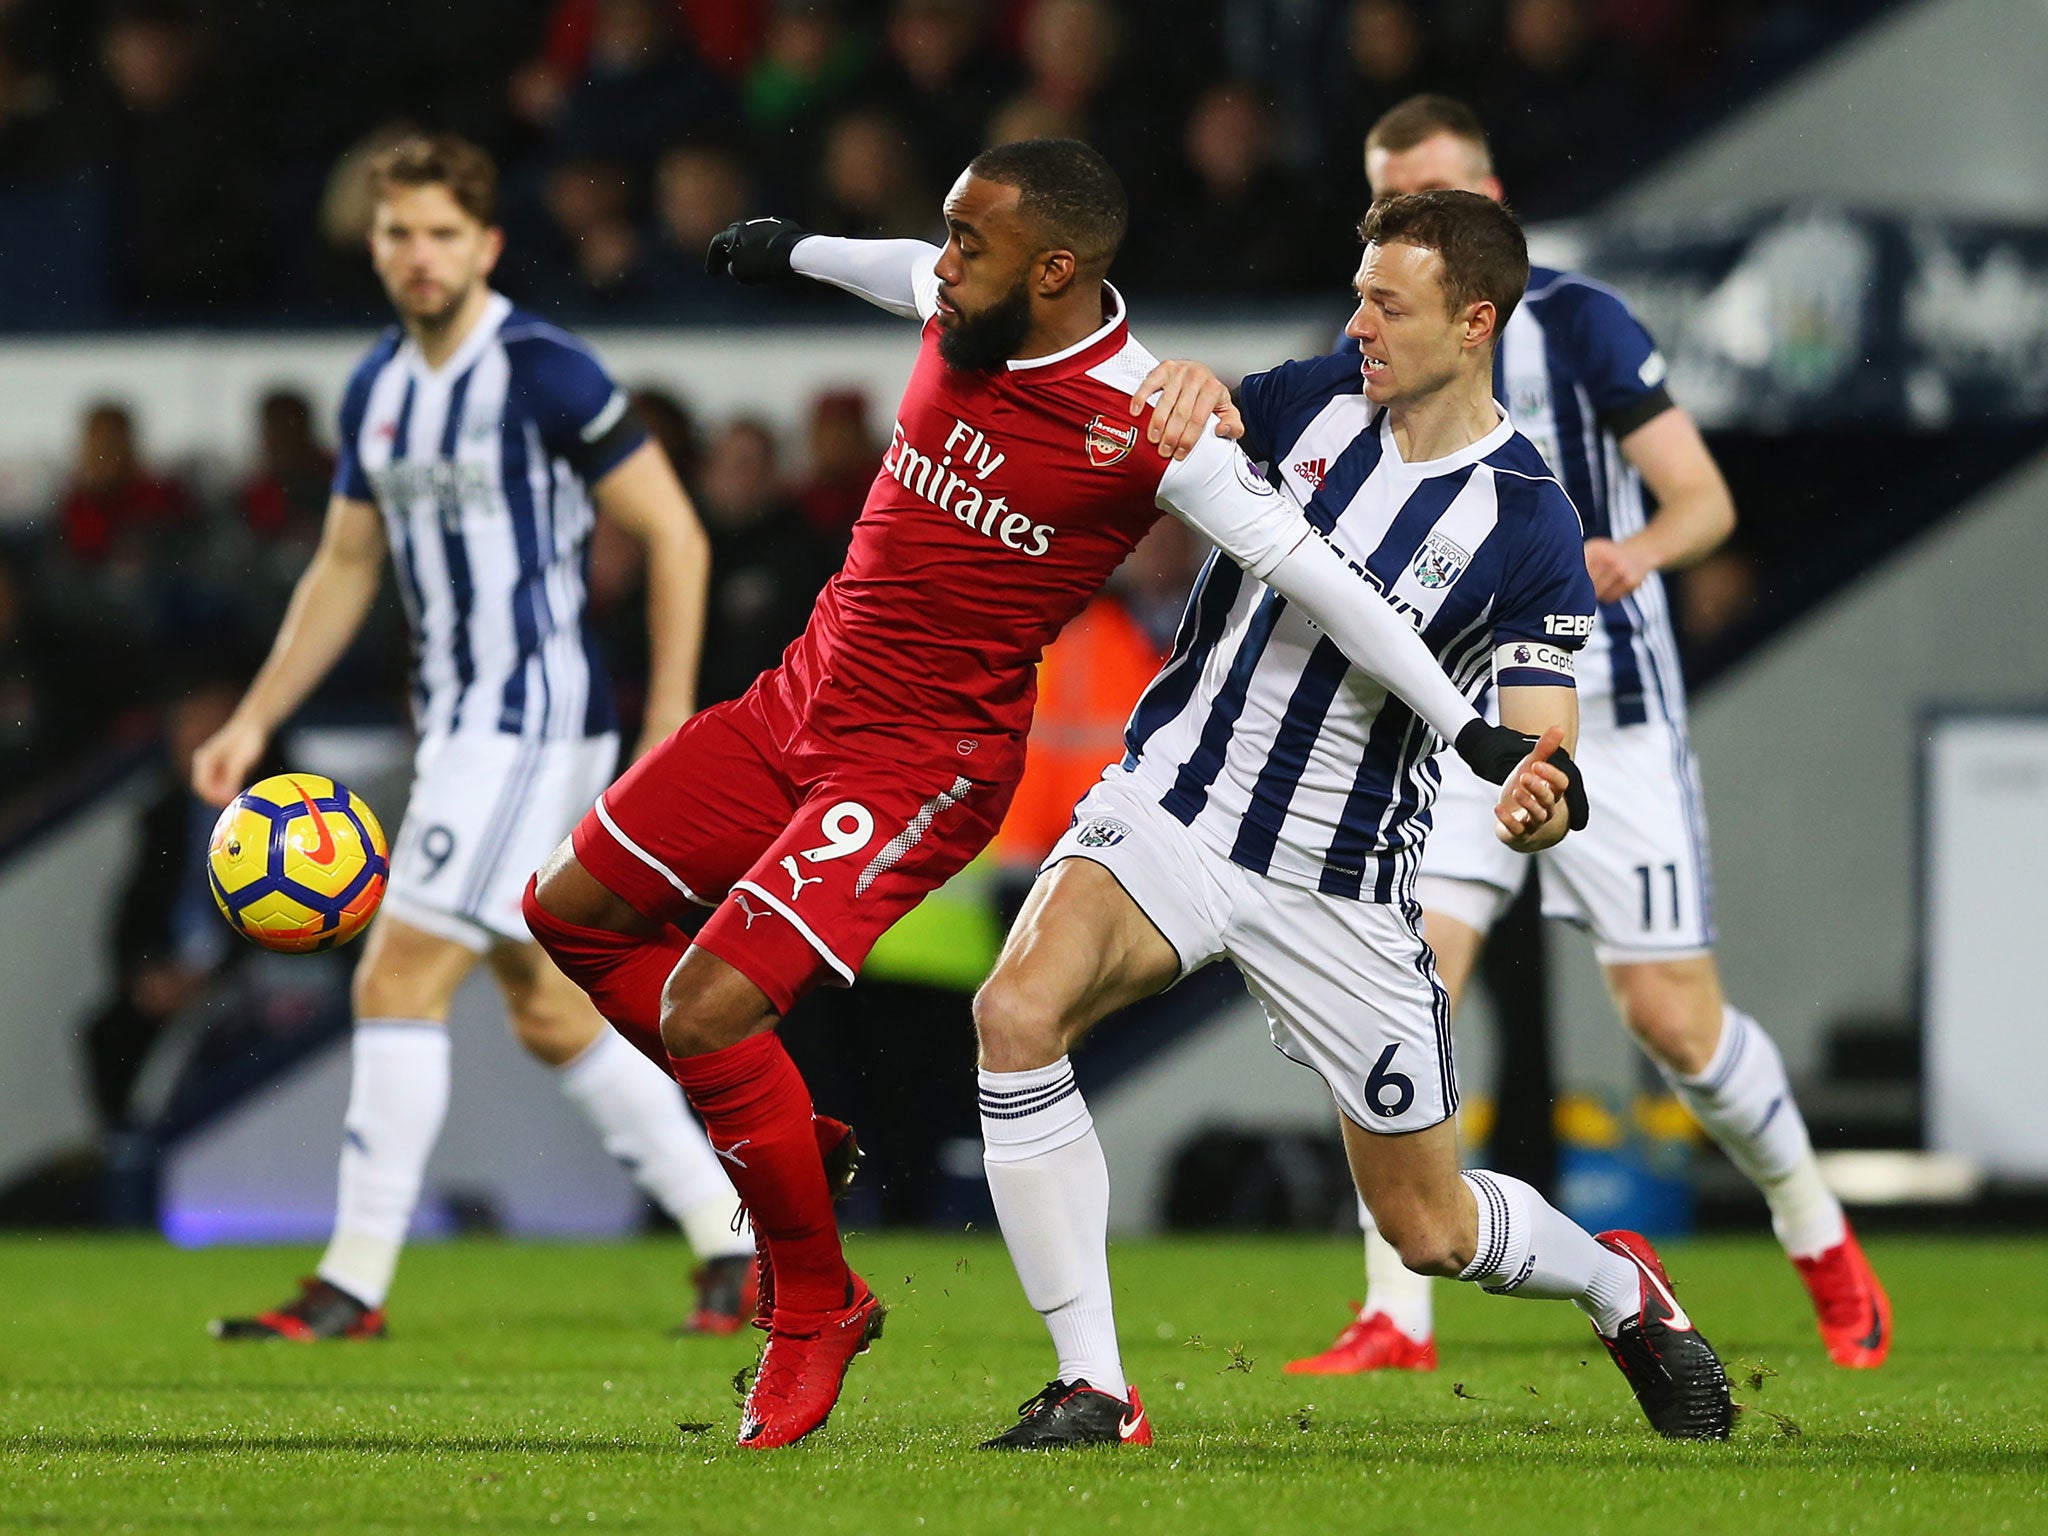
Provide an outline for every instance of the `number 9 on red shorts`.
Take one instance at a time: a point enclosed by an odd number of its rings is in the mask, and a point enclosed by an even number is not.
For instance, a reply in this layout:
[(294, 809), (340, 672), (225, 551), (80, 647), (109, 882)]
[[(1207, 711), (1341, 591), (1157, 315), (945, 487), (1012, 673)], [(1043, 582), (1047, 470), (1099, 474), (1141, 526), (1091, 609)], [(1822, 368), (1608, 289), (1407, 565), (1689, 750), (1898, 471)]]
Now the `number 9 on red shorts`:
[(689, 903), (716, 908), (697, 933), (696, 943), (747, 975), (782, 1013), (817, 983), (849, 985), (874, 943), (893, 923), (975, 857), (999, 827), (1015, 784), (971, 780), (935, 751), (887, 757), (844, 751), (778, 729), (758, 690), (697, 715), (614, 782), (574, 831), (576, 858), (591, 875), (649, 919), (673, 922)]

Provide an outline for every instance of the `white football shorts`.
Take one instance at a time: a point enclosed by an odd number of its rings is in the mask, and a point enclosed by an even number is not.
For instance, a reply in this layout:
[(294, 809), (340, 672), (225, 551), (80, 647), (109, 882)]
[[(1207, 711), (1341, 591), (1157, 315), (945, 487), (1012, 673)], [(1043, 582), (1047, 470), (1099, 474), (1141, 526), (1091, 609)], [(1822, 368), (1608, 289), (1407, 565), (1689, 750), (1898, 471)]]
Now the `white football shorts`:
[(588, 739), (546, 740), (494, 733), (461, 733), (424, 738), (418, 747), (410, 800), (392, 851), (392, 871), (383, 909), (403, 922), (481, 952), (502, 941), (531, 942), (522, 912), (523, 891), (530, 877), (610, 783), (617, 765), (618, 739), (615, 733)]
[(1442, 788), (1433, 808), (1433, 829), (1425, 841), (1417, 895), (1425, 907), (1486, 933), (1536, 866), (1544, 915), (1567, 920), (1590, 932), (1603, 965), (1692, 957), (1710, 951), (1715, 941), (1706, 821), (1697, 766), (1683, 725), (1655, 722), (1586, 731), (1573, 754), (1585, 777), (1591, 808), (1589, 824), (1553, 848), (1532, 856), (1514, 853), (1497, 839), (1493, 811), (1499, 789), (1480, 780), (1452, 753), (1441, 754)]
[(1342, 1113), (1368, 1130), (1387, 1134), (1423, 1130), (1450, 1118), (1458, 1105), (1447, 1001), (1421, 933), (1421, 908), (1413, 901), (1394, 906), (1327, 895), (1237, 866), (1158, 805), (1121, 766), (1112, 766), (1076, 807), (1074, 823), (1044, 861), (1044, 870), (1068, 858), (1087, 858), (1108, 870), (1176, 951), (1185, 974), (1219, 957), (1233, 960), (1264, 1009), (1275, 1048), (1323, 1077)]

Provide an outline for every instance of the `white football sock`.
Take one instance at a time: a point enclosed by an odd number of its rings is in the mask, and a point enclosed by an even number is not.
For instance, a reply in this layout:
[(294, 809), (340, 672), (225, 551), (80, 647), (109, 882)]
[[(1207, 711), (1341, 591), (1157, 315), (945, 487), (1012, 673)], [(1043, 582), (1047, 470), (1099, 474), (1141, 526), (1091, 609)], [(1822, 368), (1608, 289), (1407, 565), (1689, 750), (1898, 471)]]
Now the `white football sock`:
[(985, 1171), (1001, 1229), (1028, 1302), (1043, 1316), (1058, 1355), (1057, 1378), (1066, 1382), (1081, 1381), (1120, 1398), (1129, 1395), (1116, 1336), (1106, 1248), (1109, 1184), (1102, 1148), (1066, 1056), (1049, 1066), (1018, 1072), (978, 1072)]
[(1429, 1341), (1433, 1330), (1432, 1277), (1411, 1272), (1402, 1262), (1397, 1251), (1382, 1237), (1362, 1199), (1357, 1207), (1363, 1236), (1367, 1292), (1359, 1313), (1361, 1319), (1376, 1313), (1384, 1315), (1404, 1335), (1416, 1344)]
[(738, 1216), (740, 1200), (677, 1085), (615, 1030), (606, 1026), (582, 1053), (555, 1069), (563, 1092), (591, 1120), (606, 1150), (681, 1228), (699, 1260), (753, 1253), (753, 1233)]
[(1794, 1257), (1812, 1257), (1841, 1242), (1847, 1227), (1842, 1207), (1822, 1178), (1779, 1051), (1767, 1033), (1751, 1018), (1731, 1006), (1724, 1008), (1722, 1034), (1709, 1065), (1694, 1077), (1682, 1077), (1665, 1069), (1664, 1076), (1694, 1116), (1730, 1158), (1761, 1189), (1771, 1209), (1774, 1230), (1784, 1248)]
[(1478, 1213), (1478, 1237), (1474, 1260), (1459, 1276), (1494, 1294), (1573, 1300), (1605, 1337), (1613, 1337), (1620, 1325), (1641, 1311), (1641, 1283), (1634, 1263), (1597, 1243), (1591, 1235), (1549, 1204), (1533, 1186), (1509, 1176), (1476, 1169), (1462, 1174), (1475, 1199)]
[(358, 1019), (351, 1042), (352, 1078), (340, 1164), (337, 1217), (330, 1243), (315, 1273), (373, 1309), (384, 1304), (420, 1193), (425, 1168), (446, 1116), (450, 1085), (450, 1044), (446, 1028), (436, 1021), (401, 1019)]

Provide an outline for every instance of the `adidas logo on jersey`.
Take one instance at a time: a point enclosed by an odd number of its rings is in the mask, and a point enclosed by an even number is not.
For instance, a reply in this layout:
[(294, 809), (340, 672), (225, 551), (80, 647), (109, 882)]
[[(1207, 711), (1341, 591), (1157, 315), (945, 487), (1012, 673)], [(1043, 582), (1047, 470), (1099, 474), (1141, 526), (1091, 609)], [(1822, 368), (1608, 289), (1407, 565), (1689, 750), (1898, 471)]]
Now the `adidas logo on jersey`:
[(1292, 466), (1292, 473), (1306, 482), (1313, 489), (1319, 490), (1323, 483), (1328, 467), (1327, 457), (1300, 461)]
[[(1007, 457), (994, 451), (982, 433), (957, 419), (944, 451), (936, 458), (911, 445), (900, 421), (895, 425), (892, 441), (881, 465), (884, 471), (917, 496), (980, 534), (1032, 558), (1047, 554), (1053, 530), (1050, 525), (1035, 523), (1024, 513), (1011, 511), (1005, 496), (986, 496), (975, 480), (985, 480)], [(960, 450), (963, 462), (955, 466), (954, 449)]]

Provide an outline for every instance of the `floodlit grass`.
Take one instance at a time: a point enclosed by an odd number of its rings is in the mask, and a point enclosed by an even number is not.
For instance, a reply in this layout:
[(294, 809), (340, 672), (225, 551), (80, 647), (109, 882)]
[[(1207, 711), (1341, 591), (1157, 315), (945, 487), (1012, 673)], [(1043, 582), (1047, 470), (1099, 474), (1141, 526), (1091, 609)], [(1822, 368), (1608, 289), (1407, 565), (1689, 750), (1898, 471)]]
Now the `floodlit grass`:
[(886, 1337), (854, 1368), (835, 1420), (809, 1444), (773, 1454), (737, 1451), (734, 1375), (751, 1362), (755, 1339), (671, 1340), (663, 1330), (683, 1312), (687, 1255), (672, 1241), (568, 1247), (470, 1242), (416, 1248), (404, 1262), (388, 1342), (314, 1347), (217, 1345), (202, 1330), (209, 1315), (275, 1304), (313, 1260), (296, 1250), (178, 1252), (148, 1241), (0, 1239), (0, 1530), (319, 1533), (598, 1528), (721, 1533), (896, 1532), (1622, 1532), (2048, 1532), (2048, 1241), (1881, 1240), (1868, 1246), (1894, 1298), (1899, 1343), (1881, 1372), (1841, 1372), (1825, 1362), (1795, 1278), (1766, 1240), (1700, 1241), (1666, 1251), (1681, 1297), (1729, 1362), (1745, 1412), (1730, 1446), (1671, 1445), (1653, 1437), (1588, 1330), (1570, 1308), (1440, 1286), (1440, 1373), (1318, 1381), (1281, 1375), (1284, 1360), (1327, 1343), (1358, 1283), (1355, 1245), (1319, 1240), (1164, 1241), (1115, 1250), (1127, 1362), (1155, 1415), (1157, 1446), (1030, 1458), (975, 1451), (1050, 1374), (1051, 1356), (998, 1243), (973, 1235), (854, 1238), (852, 1256), (892, 1308)]

